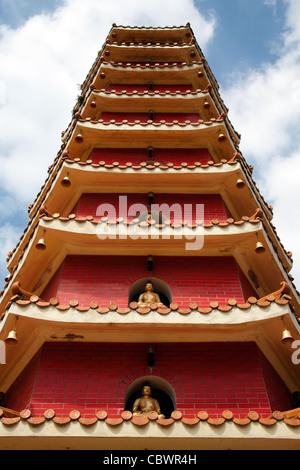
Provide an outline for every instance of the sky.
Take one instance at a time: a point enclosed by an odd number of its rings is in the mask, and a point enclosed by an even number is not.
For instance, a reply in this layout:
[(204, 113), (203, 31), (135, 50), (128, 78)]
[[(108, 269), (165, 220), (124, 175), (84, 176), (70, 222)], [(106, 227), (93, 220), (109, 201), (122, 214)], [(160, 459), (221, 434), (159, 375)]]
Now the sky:
[(286, 250), (293, 253), (294, 266), (292, 272), (298, 290), (300, 285), (300, 246), (298, 242), (300, 227), (299, 209), (300, 193), (300, 0), (180, 0), (176, 3), (172, 0), (125, 0), (13, 0), (0, 0), (0, 241), (0, 290), (7, 274), (6, 265), (7, 253), (14, 248), (28, 223), (27, 206), (32, 203), (47, 177), (47, 170), (55, 158), (61, 146), (60, 133), (66, 129), (71, 119), (71, 112), (80, 94), (79, 86), (83, 82), (106, 38), (112, 24), (146, 26), (179, 26), (190, 22), (198, 42), (219, 84), (222, 98), (229, 110), (229, 119), (242, 137), (240, 148), (247, 162), (254, 167), (253, 177), (265, 200), (274, 207), (274, 223), (278, 235)]

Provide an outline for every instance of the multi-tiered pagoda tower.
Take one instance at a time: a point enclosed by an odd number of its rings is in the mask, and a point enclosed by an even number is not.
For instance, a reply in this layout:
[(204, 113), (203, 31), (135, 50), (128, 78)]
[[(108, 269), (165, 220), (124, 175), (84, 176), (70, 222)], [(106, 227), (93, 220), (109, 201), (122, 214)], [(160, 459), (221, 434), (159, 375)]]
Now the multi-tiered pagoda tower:
[[(297, 345), (299, 338), (299, 297), (289, 273), (292, 267), (291, 253), (285, 251), (272, 224), (272, 208), (266, 203), (252, 179), (252, 171), (239, 150), (240, 137), (230, 122), (215, 79), (189, 25), (179, 27), (157, 28), (113, 26), (102, 49), (81, 88), (81, 93), (69, 126), (62, 136), (62, 146), (35, 201), (29, 208), (29, 223), (17, 246), (8, 256), (8, 274), (1, 298), (0, 338), (3, 344), (0, 374), (1, 409), (0, 448), (109, 449), (299, 448), (300, 422), (297, 395), (300, 385)], [(147, 414), (135, 414), (132, 406), (147, 383), (160, 407)], [(158, 298), (140, 298), (149, 280)]]

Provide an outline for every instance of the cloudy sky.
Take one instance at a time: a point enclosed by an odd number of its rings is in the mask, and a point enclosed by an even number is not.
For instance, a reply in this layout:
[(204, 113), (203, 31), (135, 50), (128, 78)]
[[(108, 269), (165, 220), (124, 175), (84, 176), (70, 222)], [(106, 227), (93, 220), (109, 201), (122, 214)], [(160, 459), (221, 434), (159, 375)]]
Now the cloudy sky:
[(242, 135), (241, 150), (248, 163), (254, 165), (254, 178), (265, 199), (274, 207), (274, 223), (278, 234), (286, 249), (293, 252), (294, 266), (292, 273), (299, 290), (300, 283), (300, 247), (298, 240), (300, 229), (299, 209), (300, 187), (300, 0), (294, 0), (160, 0), (57, 0), (0, 0), (0, 210), (0, 290), (7, 274), (5, 266), (7, 254), (15, 245), (28, 222), (27, 207), (35, 198), (46, 178), (48, 166), (52, 163), (61, 145), (60, 136), (70, 121), (72, 109), (80, 92), (78, 87), (84, 80), (113, 23), (120, 25), (170, 26), (183, 25), (189, 22), (220, 86), (222, 97), (230, 111), (229, 116), (236, 130)]

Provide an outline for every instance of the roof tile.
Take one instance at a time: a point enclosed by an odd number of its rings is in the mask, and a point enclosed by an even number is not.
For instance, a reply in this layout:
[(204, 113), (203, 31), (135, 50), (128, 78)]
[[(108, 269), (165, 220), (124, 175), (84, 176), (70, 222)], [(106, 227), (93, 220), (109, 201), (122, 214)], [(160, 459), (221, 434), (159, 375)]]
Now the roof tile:
[(162, 426), (166, 427), (172, 425), (174, 423), (174, 419), (171, 418), (167, 419), (163, 418), (159, 418), (155, 421), (161, 426)]
[(129, 411), (124, 411), (121, 416), (124, 421), (128, 421), (132, 419), (132, 413)]
[(123, 423), (123, 418), (119, 417), (121, 418), (106, 418), (105, 422), (110, 426), (118, 426)]
[(131, 420), (131, 422), (135, 425), (140, 426), (144, 426), (149, 423), (149, 419), (147, 417), (137, 416), (133, 416)]
[(44, 417), (47, 419), (53, 419), (55, 415), (55, 411), (52, 409), (50, 409), (46, 411), (45, 410)]
[[(272, 418), (260, 418), (259, 420), (260, 424), (267, 426), (272, 426), (277, 423), (277, 420)], [(300, 424), (300, 421), (299, 422)]]
[(247, 425), (252, 421), (248, 418), (233, 418), (233, 422), (236, 424), (240, 426), (245, 426)]
[(77, 420), (79, 419), (81, 415), (79, 411), (77, 410), (72, 410), (69, 414), (70, 419), (73, 420)]
[(70, 417), (62, 417), (54, 416), (52, 419), (55, 424), (61, 425), (65, 425), (69, 423), (70, 421), (71, 423), (71, 421)]
[(107, 412), (105, 410), (101, 410), (97, 412), (96, 415), (97, 419), (100, 420), (105, 420), (107, 417)]
[(97, 423), (98, 421), (97, 417), (91, 418), (86, 418), (80, 417), (79, 420), (80, 423), (85, 426), (90, 426)]
[(260, 415), (255, 411), (250, 411), (248, 414), (248, 418), (252, 421), (258, 421), (260, 419)]
[(27, 420), (27, 421), (30, 425), (37, 426), (41, 425), (42, 424), (46, 421), (45, 417), (32, 417)]
[(184, 416), (181, 420), (182, 423), (190, 426), (193, 426), (199, 423), (200, 419), (196, 417), (194, 418), (184, 418)]
[(225, 420), (232, 420), (234, 416), (232, 412), (233, 411), (228, 410), (224, 410), (226, 411), (223, 411), (222, 416)]
[(182, 412), (178, 410), (176, 410), (172, 412), (171, 417), (173, 420), (178, 421), (176, 420), (181, 420), (182, 416)]
[(1, 421), (4, 425), (11, 426), (18, 423), (21, 419), (20, 417), (10, 418), (3, 417), (2, 416)]
[(188, 426), (194, 426), (201, 422), (206, 421), (213, 426), (222, 426), (226, 421), (230, 421), (239, 426), (246, 426), (251, 424), (251, 422), (257, 422), (264, 426), (274, 426), (278, 421), (283, 422), (287, 425), (293, 427), (300, 427), (300, 417), (284, 418), (286, 412), (274, 411), (271, 416), (265, 418), (261, 417), (256, 411), (250, 411), (246, 417), (242, 418), (234, 417), (232, 410), (224, 410), (220, 417), (210, 417), (206, 410), (199, 411), (193, 418), (182, 416), (182, 412), (177, 410), (172, 413), (171, 418), (158, 418), (157, 412), (151, 412), (146, 416), (132, 416), (131, 411), (124, 411), (120, 417), (109, 417), (106, 410), (98, 411), (94, 417), (85, 418), (81, 416), (79, 410), (72, 410), (68, 416), (63, 416), (57, 417), (54, 410), (50, 409), (45, 412), (43, 416), (32, 416), (31, 411), (27, 409), (20, 411), (20, 417), (10, 418), (1, 416), (1, 423), (6, 426), (16, 425), (21, 420), (28, 422), (29, 425), (37, 426), (43, 423), (47, 420), (52, 420), (55, 424), (62, 425), (66, 425), (72, 421), (76, 421), (85, 426), (90, 426), (97, 423), (97, 421), (103, 421), (110, 426), (117, 426), (121, 424), (125, 421), (129, 421), (136, 426), (146, 426), (150, 421), (154, 421), (161, 426), (171, 426), (175, 421), (179, 421)]
[(24, 409), (26, 410), (22, 410), (20, 413), (20, 417), (23, 419), (27, 419), (31, 417), (31, 411), (28, 409)]
[(212, 425), (215, 426), (219, 426), (225, 423), (226, 420), (223, 418), (208, 418), (207, 422)]

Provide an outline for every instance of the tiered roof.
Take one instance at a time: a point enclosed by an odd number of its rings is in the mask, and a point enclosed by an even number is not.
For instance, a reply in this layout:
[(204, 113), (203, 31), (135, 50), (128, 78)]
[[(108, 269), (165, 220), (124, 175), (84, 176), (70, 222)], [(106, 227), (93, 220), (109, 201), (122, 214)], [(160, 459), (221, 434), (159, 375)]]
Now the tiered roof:
[[(17, 317), (20, 340), (14, 351), (8, 350), (8, 365), (1, 366), (0, 379), (3, 387), (8, 389), (25, 365), (45, 341), (67, 337), (71, 330), (75, 339), (84, 336), (86, 341), (100, 341), (107, 325), (115, 324), (115, 338), (123, 337), (134, 324), (136, 330), (164, 340), (166, 333), (178, 341), (178, 331), (184, 327), (191, 337), (201, 340), (223, 341), (230, 338), (239, 341), (255, 340), (279, 374), (293, 391), (300, 388), (300, 381), (297, 366), (290, 361), (290, 351), (280, 343), (283, 324), (295, 338), (299, 337), (299, 295), (289, 274), (292, 267), (291, 253), (285, 250), (272, 223), (272, 210), (258, 190), (252, 176), (253, 168), (248, 165), (239, 148), (240, 137), (228, 118), (228, 111), (219, 94), (219, 88), (189, 25), (167, 28), (125, 27), (113, 25), (106, 41), (81, 88), (81, 94), (68, 127), (62, 134), (62, 145), (48, 172), (48, 176), (36, 199), (29, 208), (29, 223), (16, 247), (7, 257), (9, 273), (1, 297), (0, 338), (5, 338)], [(213, 300), (205, 307), (194, 303), (181, 307), (173, 303), (168, 308), (155, 305), (145, 309), (133, 303), (124, 309), (113, 303), (104, 306), (92, 300), (89, 305), (79, 305), (75, 299), (64, 305), (55, 297), (46, 302), (40, 295), (68, 253), (93, 255), (114, 254), (117, 246), (126, 253), (146, 255), (144, 243), (137, 240), (134, 247), (124, 234), (156, 232), (157, 239), (150, 242), (154, 254), (186, 255), (183, 240), (176, 239), (177, 224), (120, 219), (113, 221), (102, 218), (100, 222), (92, 214), (83, 218), (72, 212), (83, 192), (99, 192), (100, 187), (102, 192), (139, 191), (175, 192), (188, 187), (190, 194), (219, 192), (233, 216), (225, 221), (211, 220), (209, 224), (199, 220), (186, 228), (192, 236), (204, 232), (205, 248), (192, 256), (233, 256), (258, 294), (242, 304), (231, 298), (224, 306)], [(182, 161), (178, 163), (149, 160), (146, 153), (147, 148), (186, 148), (188, 143), (189, 148), (198, 148), (199, 143), (210, 152), (211, 158), (207, 163)], [(137, 164), (101, 161), (94, 164), (91, 154), (93, 148), (108, 148), (121, 152), (122, 148), (145, 148), (145, 159)], [(169, 426), (180, 419), (183, 424), (196, 424), (200, 421), (220, 425), (230, 418), (222, 417), (217, 423), (197, 416), (195, 423), (185, 421), (177, 416), (168, 421), (156, 421), (162, 426)], [(121, 246), (117, 240), (106, 239), (99, 245), (99, 230), (107, 234), (112, 229), (124, 237)], [(23, 415), (30, 425), (41, 425), (47, 417), (37, 419)], [(122, 417), (117, 424), (107, 420), (108, 425), (121, 424), (127, 420), (139, 426), (147, 423)], [(260, 423), (272, 426), (286, 417), (281, 415)], [(36, 246), (40, 238), (45, 238), (47, 249), (39, 252)], [(234, 422), (237, 426), (248, 425), (252, 419), (246, 416), (245, 421)], [(172, 237), (167, 241), (160, 237), (167, 228)], [(285, 423), (298, 428), (299, 418)], [(8, 418), (1, 419), (5, 427), (13, 423)], [(60, 184), (67, 176), (72, 186)], [(263, 254), (255, 247), (259, 241), (263, 246)], [(94, 327), (99, 324), (103, 327), (101, 335)], [(160, 91), (159, 85), (167, 86), (171, 90)], [(98, 423), (99, 417), (95, 421), (82, 423), (88, 425)], [(74, 322), (74, 312), (80, 315)], [(193, 89), (184, 89), (189, 84)]]

